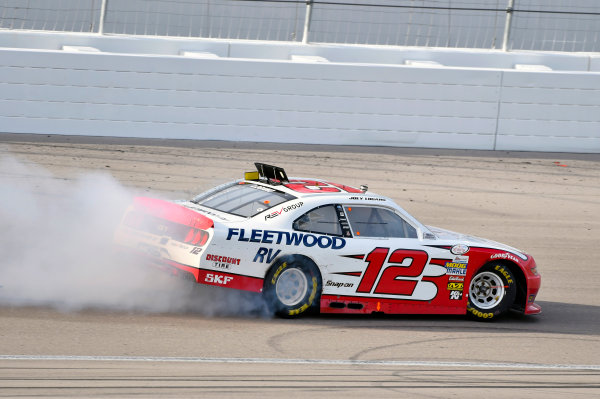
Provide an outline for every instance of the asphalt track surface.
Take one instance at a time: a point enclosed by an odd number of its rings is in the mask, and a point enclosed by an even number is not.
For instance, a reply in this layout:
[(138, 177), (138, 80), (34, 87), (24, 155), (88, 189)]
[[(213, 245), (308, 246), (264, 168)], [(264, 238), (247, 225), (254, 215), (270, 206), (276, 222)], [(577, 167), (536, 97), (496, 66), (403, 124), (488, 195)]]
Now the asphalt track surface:
[[(54, 302), (19, 305), (0, 302), (0, 397), (395, 397), (438, 398), (461, 397), (578, 398), (600, 397), (600, 269), (598, 265), (600, 234), (600, 159), (599, 155), (374, 148), (69, 137), (0, 134), (0, 158), (9, 158), (50, 171), (46, 179), (64, 182), (76, 181), (78, 175), (99, 172), (113, 176), (121, 185), (147, 194), (175, 198), (187, 197), (219, 183), (238, 178), (257, 161), (284, 166), (290, 176), (317, 177), (356, 186), (367, 183), (371, 191), (390, 196), (424, 223), (492, 239), (524, 249), (535, 257), (543, 280), (538, 300), (544, 313), (527, 317), (515, 314), (489, 324), (453, 316), (315, 316), (294, 320), (272, 319), (255, 307), (239, 311), (208, 306), (220, 302), (232, 307), (255, 299), (237, 292), (207, 291), (189, 296), (198, 306), (156, 311), (114, 306), (63, 308)], [(14, 173), (4, 169), (0, 175)]]

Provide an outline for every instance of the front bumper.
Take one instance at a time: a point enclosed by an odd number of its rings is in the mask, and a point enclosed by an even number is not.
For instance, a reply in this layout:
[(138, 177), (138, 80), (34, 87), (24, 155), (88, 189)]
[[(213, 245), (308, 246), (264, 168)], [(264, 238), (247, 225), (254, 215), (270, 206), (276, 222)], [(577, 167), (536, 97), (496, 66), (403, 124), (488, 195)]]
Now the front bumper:
[(537, 295), (541, 286), (541, 276), (537, 273), (537, 269), (535, 261), (531, 257), (530, 260), (524, 269), (526, 280), (527, 288), (525, 300), (526, 300), (524, 314), (537, 314), (541, 313), (541, 306), (540, 306), (534, 302)]

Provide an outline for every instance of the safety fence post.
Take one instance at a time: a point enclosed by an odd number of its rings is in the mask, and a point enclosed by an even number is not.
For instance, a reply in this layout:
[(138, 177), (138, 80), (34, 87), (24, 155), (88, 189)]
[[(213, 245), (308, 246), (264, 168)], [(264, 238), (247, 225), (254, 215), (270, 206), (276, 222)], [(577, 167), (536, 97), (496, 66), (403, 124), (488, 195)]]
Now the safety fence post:
[(305, 17), (303, 34), (302, 41), (303, 45), (308, 43), (308, 38), (309, 34), (310, 26), (312, 11), (313, 0), (306, 0), (306, 13)]
[(506, 19), (503, 40), (502, 47), (502, 51), (507, 51), (508, 46), (508, 42), (510, 38), (510, 33), (512, 22), (512, 17), (514, 9), (514, 1), (516, 0), (509, 0), (508, 3), (506, 11)]
[(104, 31), (105, 16), (106, 14), (108, 0), (102, 0), (100, 12), (100, 14), (98, 32), (99, 35), (103, 35)]

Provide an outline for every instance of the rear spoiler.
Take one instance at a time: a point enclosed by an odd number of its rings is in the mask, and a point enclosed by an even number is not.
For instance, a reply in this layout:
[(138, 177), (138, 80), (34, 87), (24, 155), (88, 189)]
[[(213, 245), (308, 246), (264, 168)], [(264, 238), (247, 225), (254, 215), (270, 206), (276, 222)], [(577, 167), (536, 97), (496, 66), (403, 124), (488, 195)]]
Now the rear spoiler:
[(288, 183), (289, 180), (285, 171), (283, 168), (275, 166), (257, 162), (255, 165), (257, 169), (259, 176), (266, 180), (268, 184), (281, 184)]

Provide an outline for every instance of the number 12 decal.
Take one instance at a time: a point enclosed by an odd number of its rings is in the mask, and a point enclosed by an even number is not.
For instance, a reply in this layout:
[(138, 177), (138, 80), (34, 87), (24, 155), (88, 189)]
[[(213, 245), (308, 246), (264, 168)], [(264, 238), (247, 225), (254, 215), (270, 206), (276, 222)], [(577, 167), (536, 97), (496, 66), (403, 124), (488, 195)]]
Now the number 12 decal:
[[(428, 253), (422, 250), (399, 249), (392, 252), (388, 259), (389, 248), (377, 247), (364, 258), (368, 265), (358, 286), (357, 293), (404, 296), (409, 297), (403, 299), (424, 300), (432, 300), (437, 294), (437, 285), (431, 281), (423, 281), (423, 277), (437, 277), (445, 274), (445, 268), (433, 265), (426, 269), (429, 258)], [(385, 264), (387, 258), (388, 264)]]

